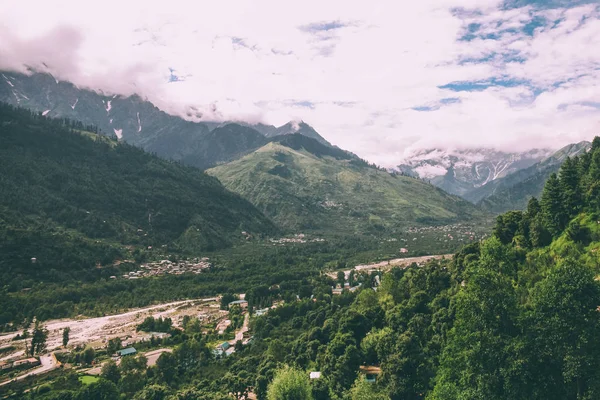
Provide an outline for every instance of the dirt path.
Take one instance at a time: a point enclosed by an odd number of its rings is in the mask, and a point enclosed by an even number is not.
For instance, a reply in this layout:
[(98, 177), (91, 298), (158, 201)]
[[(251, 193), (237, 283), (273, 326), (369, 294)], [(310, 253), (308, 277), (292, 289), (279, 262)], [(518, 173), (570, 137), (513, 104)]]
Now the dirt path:
[(236, 345), (235, 344), (239, 339), (239, 341), (243, 341), (243, 339), (244, 333), (248, 331), (249, 317), (249, 313), (246, 313), (245, 316), (242, 327), (237, 331), (234, 339), (228, 342), (232, 345)]

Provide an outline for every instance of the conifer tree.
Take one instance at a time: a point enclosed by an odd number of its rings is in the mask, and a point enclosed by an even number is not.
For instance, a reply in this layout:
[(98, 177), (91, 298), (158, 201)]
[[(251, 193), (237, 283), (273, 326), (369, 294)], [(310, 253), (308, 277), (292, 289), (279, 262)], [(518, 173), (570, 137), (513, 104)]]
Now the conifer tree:
[(526, 213), (528, 218), (532, 219), (536, 218), (541, 211), (541, 206), (537, 198), (536, 197), (532, 197), (529, 201), (527, 207)]
[(562, 197), (564, 210), (569, 219), (578, 214), (582, 205), (582, 201), (579, 183), (579, 178), (576, 161), (574, 161), (569, 157), (567, 157), (562, 166), (560, 172), (560, 189)]
[(541, 200), (542, 218), (543, 223), (554, 237), (559, 235), (565, 227), (566, 218), (562, 200), (560, 183), (556, 174), (552, 174), (549, 178), (545, 185)]

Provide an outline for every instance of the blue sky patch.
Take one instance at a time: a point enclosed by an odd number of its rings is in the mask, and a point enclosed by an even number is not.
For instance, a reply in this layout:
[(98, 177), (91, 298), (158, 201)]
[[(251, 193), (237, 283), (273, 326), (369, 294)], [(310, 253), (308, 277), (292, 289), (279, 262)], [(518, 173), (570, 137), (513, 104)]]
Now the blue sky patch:
[(504, 9), (511, 9), (524, 7), (531, 6), (537, 9), (546, 9), (567, 8), (571, 8), (587, 4), (595, 4), (599, 1), (595, 0), (505, 0), (502, 7)]
[(496, 78), (492, 78), (488, 80), (472, 81), (464, 81), (452, 82), (438, 87), (438, 88), (451, 90), (456, 92), (465, 91), (482, 91), (490, 87), (507, 87), (530, 86), (530, 82), (526, 80)]
[(300, 27), (299, 29), (303, 31), (313, 33), (317, 32), (330, 31), (342, 28), (349, 25), (338, 20), (337, 21), (319, 22), (308, 24)]
[(430, 105), (426, 105), (414, 107), (411, 109), (415, 111), (426, 112), (439, 110), (442, 106), (456, 103), (460, 103), (461, 99), (456, 97), (453, 97), (449, 98), (444, 98)]

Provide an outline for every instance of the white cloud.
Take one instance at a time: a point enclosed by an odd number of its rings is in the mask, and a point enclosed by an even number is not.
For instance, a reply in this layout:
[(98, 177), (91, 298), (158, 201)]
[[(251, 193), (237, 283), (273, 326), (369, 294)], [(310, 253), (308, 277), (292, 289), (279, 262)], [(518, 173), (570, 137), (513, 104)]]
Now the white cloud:
[[(192, 105), (213, 118), (247, 119), (281, 125), (291, 119), (305, 120), (333, 143), (383, 165), (396, 165), (407, 149), (432, 146), (475, 147), (487, 145), (510, 149), (560, 145), (600, 133), (600, 110), (590, 105), (600, 101), (600, 53), (595, 50), (600, 39), (599, 9), (592, 5), (568, 9), (536, 10), (532, 6), (508, 10), (501, 9), (501, 0), (427, 0), (416, 2), (381, 1), (363, 2), (346, 0), (287, 2), (277, 0), (201, 2), (183, 1), (120, 1), (86, 2), (67, 0), (48, 2), (25, 0), (4, 5), (0, 24), (0, 68), (45, 64), (58, 76), (84, 86), (127, 95), (136, 91), (167, 111), (183, 115)], [(488, 81), (492, 78), (523, 82), (515, 87), (493, 86), (477, 91), (455, 91), (438, 87), (460, 81)], [(521, 30), (535, 15), (553, 22), (538, 28), (529, 37)], [(468, 30), (469, 24), (478, 24), (478, 40), (458, 40)], [(171, 67), (182, 80), (168, 83)], [(436, 104), (434, 111), (418, 111), (414, 108)], [(448, 97), (460, 101), (439, 103)]]

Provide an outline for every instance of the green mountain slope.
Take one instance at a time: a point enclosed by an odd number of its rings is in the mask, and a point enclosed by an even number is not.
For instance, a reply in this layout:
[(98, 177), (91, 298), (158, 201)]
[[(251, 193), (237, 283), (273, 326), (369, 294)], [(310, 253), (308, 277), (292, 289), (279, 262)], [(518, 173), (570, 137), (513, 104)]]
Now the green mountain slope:
[(531, 197), (540, 197), (545, 183), (551, 174), (559, 171), (562, 164), (567, 157), (573, 157), (585, 153), (591, 146), (590, 142), (584, 141), (579, 143), (567, 145), (552, 155), (528, 168), (518, 171), (505, 177), (491, 182), (473, 191), (465, 197), (472, 202), (479, 202), (485, 210), (495, 213), (500, 213), (515, 209), (520, 210), (525, 209), (528, 201)]
[[(108, 263), (121, 254), (125, 245), (144, 247), (165, 245), (174, 251), (191, 252), (225, 247), (242, 239), (241, 231), (260, 233), (272, 231), (275, 226), (247, 201), (228, 191), (215, 179), (193, 168), (162, 160), (129, 145), (119, 144), (105, 137), (89, 133), (81, 134), (64, 126), (64, 121), (48, 119), (24, 110), (0, 104), (0, 235), (0, 271), (14, 278), (15, 274), (35, 275), (51, 274), (55, 271), (68, 271)], [(31, 264), (31, 257), (37, 258), (37, 263)]]
[(216, 177), (229, 189), (245, 197), (282, 227), (290, 231), (307, 230), (332, 233), (349, 234), (374, 232), (393, 229), (417, 223), (442, 223), (467, 219), (480, 214), (473, 205), (419, 180), (386, 172), (370, 166), (350, 153), (324, 145), (317, 141), (300, 135), (293, 134), (275, 138), (273, 142), (238, 160), (211, 169), (206, 172)]

